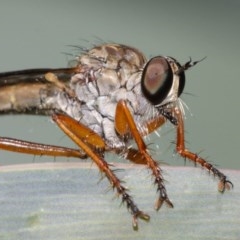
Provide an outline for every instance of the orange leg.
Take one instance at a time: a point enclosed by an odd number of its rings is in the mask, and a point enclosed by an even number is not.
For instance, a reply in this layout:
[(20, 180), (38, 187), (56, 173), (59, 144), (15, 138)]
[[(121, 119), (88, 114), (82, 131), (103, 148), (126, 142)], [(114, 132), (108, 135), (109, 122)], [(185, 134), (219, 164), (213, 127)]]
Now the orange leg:
[(146, 165), (146, 160), (145, 158), (138, 149), (130, 148), (129, 148), (125, 150), (127, 151), (125, 152), (124, 153), (124, 158), (127, 159), (136, 164), (139, 164)]
[(0, 137), (0, 149), (1, 149), (14, 152), (22, 153), (36, 155), (45, 155), (57, 157), (59, 156), (64, 157), (86, 158), (86, 154), (81, 152), (80, 151), (75, 149), (57, 146), (53, 145), (49, 145), (31, 142), (16, 139), (12, 138)]
[[(86, 127), (73, 119), (65, 115), (60, 114), (56, 114), (52, 116), (53, 119), (62, 130), (67, 135), (91, 158), (93, 160), (100, 170), (100, 171), (104, 173), (110, 182), (113, 189), (116, 189), (118, 195), (122, 195), (122, 203), (126, 203), (127, 207), (130, 211), (133, 217), (133, 227), (136, 231), (138, 227), (137, 218), (141, 218), (148, 221), (150, 217), (146, 214), (138, 209), (137, 205), (134, 202), (132, 198), (127, 192), (126, 188), (121, 184), (121, 182), (110, 168), (108, 163), (95, 151), (89, 145), (89, 141), (97, 142), (100, 141), (101, 143), (104, 142), (98, 135), (91, 130)], [(82, 137), (82, 131), (87, 132), (87, 128), (89, 131), (86, 136), (91, 136), (91, 140)]]
[(143, 132), (141, 132), (141, 136), (143, 136), (147, 135), (151, 133), (157, 129), (165, 123), (166, 123), (167, 119), (164, 117), (160, 115), (161, 116), (157, 116), (159, 117), (153, 119), (146, 123), (146, 130)]
[(176, 117), (177, 121), (177, 137), (176, 150), (181, 156), (190, 160), (200, 165), (208, 170), (213, 173), (213, 175), (219, 177), (220, 181), (218, 185), (218, 189), (220, 192), (224, 192), (226, 188), (227, 189), (229, 189), (234, 186), (233, 185), (227, 178), (224, 174), (217, 169), (211, 164), (196, 154), (191, 152), (185, 148), (184, 128), (184, 124), (182, 115), (180, 110), (176, 108), (172, 111), (174, 111), (174, 116)]
[[(159, 197), (156, 202), (155, 204), (155, 208), (156, 210), (160, 209), (160, 208), (164, 202), (170, 207), (173, 207), (173, 205), (169, 199), (167, 195), (166, 189), (164, 185), (164, 181), (162, 176), (161, 174), (161, 170), (157, 162), (153, 160), (147, 151), (147, 148), (137, 128), (133, 118), (129, 110), (125, 101), (123, 100), (122, 100), (118, 102), (116, 110), (115, 121), (115, 126), (116, 130), (120, 135), (124, 137), (130, 133), (135, 140), (137, 144), (139, 151), (140, 155), (142, 155), (141, 159), (139, 161), (143, 162), (143, 157), (146, 165), (150, 168), (155, 179), (154, 183), (157, 185), (157, 189), (159, 192)], [(131, 152), (129, 152), (129, 158), (131, 161)]]
[[(20, 140), (12, 138), (0, 137), (0, 149), (15, 152), (36, 155), (45, 155), (57, 157), (68, 157), (83, 158), (81, 159), (87, 158), (87, 155), (83, 152), (76, 149), (69, 148), (52, 145), (43, 144)], [(80, 123), (79, 122), (79, 126), (81, 126), (81, 131), (79, 131), (77, 136), (87, 143), (90, 147), (98, 151), (99, 153), (106, 149), (105, 148), (105, 144), (101, 137)]]
[[(146, 123), (144, 130), (141, 132), (140, 133), (141, 136), (143, 136), (147, 135), (151, 133), (157, 129), (167, 121), (165, 117), (161, 116), (157, 116), (159, 117), (153, 119)], [(145, 164), (146, 166), (146, 162), (145, 158), (139, 150), (132, 148), (128, 148), (125, 153), (125, 158), (135, 163), (136, 164)]]

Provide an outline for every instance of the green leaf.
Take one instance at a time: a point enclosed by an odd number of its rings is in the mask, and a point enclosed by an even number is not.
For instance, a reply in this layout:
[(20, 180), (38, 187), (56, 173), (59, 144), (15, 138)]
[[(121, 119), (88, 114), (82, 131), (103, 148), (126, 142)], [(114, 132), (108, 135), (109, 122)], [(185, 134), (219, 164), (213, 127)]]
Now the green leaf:
[(240, 189), (238, 184), (240, 180), (239, 171), (223, 170), (235, 185), (233, 189), (222, 194), (217, 191), (217, 179), (215, 179), (204, 170), (198, 168), (182, 167), (163, 167), (163, 172), (169, 196), (175, 207), (171, 210), (164, 205), (157, 213), (154, 209), (154, 202), (157, 196), (150, 172), (144, 167), (128, 164), (116, 164), (114, 168), (123, 170), (115, 172), (125, 183), (129, 188), (132, 195), (139, 208), (151, 216), (149, 223), (139, 219), (139, 231), (133, 231), (131, 216), (124, 205), (121, 205), (121, 199), (116, 197), (116, 193), (112, 191), (106, 177), (101, 180), (101, 175), (94, 165), (86, 163), (47, 163), (41, 164), (17, 165), (0, 167), (0, 239), (56, 239), (60, 240), (77, 239), (210, 239), (240, 239)]

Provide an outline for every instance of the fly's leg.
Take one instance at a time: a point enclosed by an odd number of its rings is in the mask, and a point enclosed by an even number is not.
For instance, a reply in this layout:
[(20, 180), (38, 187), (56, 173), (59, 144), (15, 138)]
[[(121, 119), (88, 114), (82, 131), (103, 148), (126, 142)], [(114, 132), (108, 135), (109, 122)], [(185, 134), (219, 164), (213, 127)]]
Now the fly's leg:
[[(98, 166), (99, 170), (105, 174), (111, 184), (112, 188), (116, 190), (118, 195), (121, 195), (122, 199), (122, 202), (126, 204), (126, 205), (133, 217), (133, 227), (136, 231), (138, 228), (138, 223), (137, 219), (140, 218), (145, 220), (149, 220), (150, 218), (148, 215), (138, 209), (137, 205), (134, 202), (132, 198), (128, 193), (126, 188), (122, 184), (118, 178), (110, 168), (108, 163), (98, 154), (97, 150), (92, 149), (93, 143), (97, 142), (104, 145), (104, 142), (99, 135), (80, 123), (69, 117), (65, 115), (60, 114), (56, 114), (52, 116), (53, 119), (62, 130), (67, 135), (91, 158), (95, 163)], [(81, 134), (85, 131), (85, 135)]]
[(227, 177), (221, 172), (211, 164), (196, 154), (191, 152), (185, 148), (184, 128), (184, 124), (182, 115), (180, 110), (176, 108), (175, 110), (174, 108), (174, 116), (176, 117), (177, 121), (177, 137), (176, 150), (182, 157), (187, 158), (195, 163), (199, 164), (203, 167), (210, 171), (213, 175), (218, 177), (219, 179), (218, 190), (223, 193), (226, 189), (230, 190), (229, 189), (234, 186), (233, 185), (231, 181), (227, 180)]
[[(159, 191), (159, 196), (155, 204), (155, 209), (158, 211), (164, 202), (170, 207), (173, 207), (173, 205), (169, 199), (167, 193), (164, 183), (164, 181), (163, 177), (161, 173), (161, 170), (157, 162), (153, 160), (147, 151), (147, 148), (137, 128), (133, 118), (129, 110), (125, 101), (124, 100), (120, 100), (117, 105), (115, 119), (115, 126), (116, 130), (121, 136), (125, 136), (125, 135), (130, 133), (132, 135), (136, 142), (139, 150), (139, 152), (142, 157), (141, 159), (144, 159), (145, 164), (150, 168), (155, 179), (154, 183), (157, 185), (157, 191)], [(129, 157), (130, 155), (129, 160), (131, 160), (131, 152), (128, 152)]]
[(16, 139), (12, 138), (0, 137), (0, 149), (4, 149), (3, 150), (15, 152), (28, 154), (35, 155), (40, 155), (40, 156), (44, 155), (58, 157), (74, 157), (83, 159), (86, 158), (86, 154), (79, 151), (80, 150), (69, 148), (52, 145), (43, 144)]
[(145, 136), (153, 132), (164, 124), (166, 123), (167, 119), (163, 116), (159, 115), (159, 116), (147, 122), (143, 128), (143, 131), (141, 132), (140, 133), (141, 136)]
[[(140, 133), (141, 136), (145, 136), (151, 133), (161, 126), (167, 121), (166, 118), (160, 115), (160, 116), (151, 120), (147, 122)], [(127, 148), (129, 149), (124, 150), (124, 158), (127, 159), (136, 164), (139, 164), (146, 165), (146, 161), (144, 155), (142, 155), (140, 151), (136, 149), (132, 148)]]

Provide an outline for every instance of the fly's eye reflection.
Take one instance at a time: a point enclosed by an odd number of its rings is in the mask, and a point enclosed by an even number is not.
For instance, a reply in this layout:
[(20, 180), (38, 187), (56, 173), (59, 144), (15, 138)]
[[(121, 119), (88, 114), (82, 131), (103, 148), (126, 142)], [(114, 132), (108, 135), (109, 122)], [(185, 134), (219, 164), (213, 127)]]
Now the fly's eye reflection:
[(165, 99), (169, 92), (172, 86), (173, 80), (173, 73), (171, 68), (169, 64), (165, 58), (163, 57), (155, 57), (150, 60), (146, 65), (143, 72), (141, 84), (142, 88), (142, 91), (145, 96), (151, 103), (155, 105), (159, 104)]
[[(185, 83), (185, 71), (200, 61), (191, 62), (191, 60), (182, 66), (172, 58), (159, 56), (151, 59), (147, 62), (146, 57), (137, 49), (125, 45), (109, 43), (94, 47), (88, 50), (84, 50), (78, 58), (78, 63), (75, 67), (51, 69), (33, 69), (10, 72), (0, 73), (0, 114), (17, 113), (49, 115), (65, 134), (77, 144), (78, 148), (76, 149), (53, 145), (43, 144), (10, 138), (0, 137), (0, 149), (28, 154), (68, 157), (74, 157), (80, 159), (90, 158), (107, 178), (115, 191), (132, 216), (133, 229), (138, 230), (138, 219), (149, 220), (151, 216), (139, 209), (133, 198), (125, 185), (104, 158), (106, 152), (117, 154), (136, 164), (144, 164), (150, 171), (158, 194), (155, 204), (155, 209), (159, 210), (163, 204), (173, 208), (173, 204), (169, 198), (160, 165), (158, 160), (153, 159), (143, 137), (158, 129), (168, 120), (176, 127), (176, 152), (184, 158), (204, 168), (219, 180), (218, 191), (223, 192), (233, 186), (224, 174), (203, 158), (185, 148), (184, 123), (182, 108), (179, 104), (178, 99), (183, 90)], [(136, 142), (136, 147), (131, 143)]]

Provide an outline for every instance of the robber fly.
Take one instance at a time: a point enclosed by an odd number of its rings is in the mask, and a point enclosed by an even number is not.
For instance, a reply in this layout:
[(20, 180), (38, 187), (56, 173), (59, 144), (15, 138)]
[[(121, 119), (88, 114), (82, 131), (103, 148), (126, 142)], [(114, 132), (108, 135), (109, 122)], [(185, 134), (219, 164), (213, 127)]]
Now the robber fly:
[[(78, 145), (80, 149), (74, 149), (51, 145), (42, 144), (4, 137), (0, 137), (0, 148), (5, 150), (38, 155), (63, 156), (81, 158), (91, 158), (101, 171), (108, 179), (112, 187), (121, 198), (132, 216), (133, 228), (138, 229), (138, 218), (149, 220), (149, 215), (140, 210), (122, 182), (104, 159), (104, 152), (113, 152), (137, 164), (144, 164), (150, 169), (159, 195), (155, 203), (155, 209), (159, 210), (164, 202), (168, 207), (173, 207), (166, 190), (159, 163), (151, 157), (143, 138), (160, 127), (169, 120), (176, 128), (176, 151), (183, 157), (203, 167), (219, 179), (218, 190), (223, 193), (226, 189), (230, 189), (233, 185), (224, 174), (201, 157), (185, 148), (183, 112), (179, 98), (185, 87), (185, 71), (198, 63), (200, 61), (189, 61), (182, 65), (172, 57), (164, 56), (157, 56), (147, 60), (139, 50), (128, 46), (117, 44), (103, 44), (83, 51), (77, 59), (77, 63), (74, 67), (54, 69), (34, 69), (0, 73), (0, 114), (15, 113), (24, 113), (50, 115), (63, 132)], [(136, 142), (137, 148), (132, 148), (131, 139)]]

